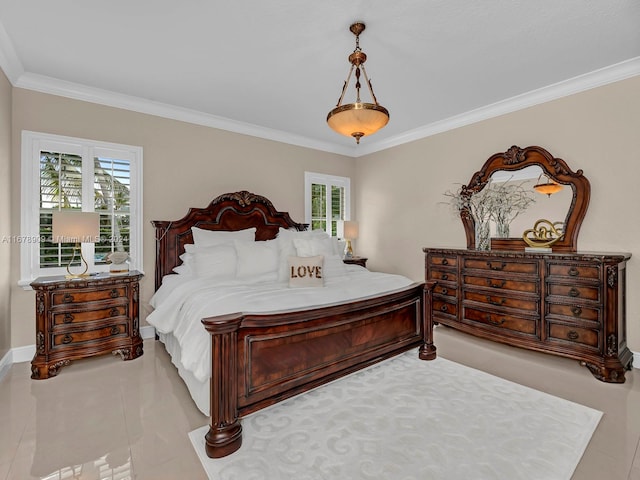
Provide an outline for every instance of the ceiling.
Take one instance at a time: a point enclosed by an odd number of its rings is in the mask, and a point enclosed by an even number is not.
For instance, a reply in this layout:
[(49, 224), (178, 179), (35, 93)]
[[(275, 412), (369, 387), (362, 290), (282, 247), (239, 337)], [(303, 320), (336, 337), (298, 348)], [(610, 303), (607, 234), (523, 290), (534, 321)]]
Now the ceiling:
[[(0, 0), (0, 65), (14, 86), (140, 111), (351, 156), (358, 156), (572, 93), (640, 74), (640, 0), (400, 0), (246, 1), (194, 0), (55, 0)], [(386, 128), (355, 145), (355, 140), (335, 134), (326, 124), (326, 114), (335, 106), (349, 68), (347, 58), (355, 46), (355, 38), (347, 29), (356, 19), (368, 25), (359, 42), (368, 59), (366, 66), (379, 102), (390, 111), (391, 119)], [(348, 93), (345, 102), (354, 101)]]

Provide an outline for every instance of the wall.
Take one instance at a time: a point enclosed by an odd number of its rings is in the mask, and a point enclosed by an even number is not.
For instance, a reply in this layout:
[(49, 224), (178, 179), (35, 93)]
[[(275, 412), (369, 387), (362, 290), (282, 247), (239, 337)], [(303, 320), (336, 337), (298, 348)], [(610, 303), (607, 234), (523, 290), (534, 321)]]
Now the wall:
[[(15, 88), (13, 93), (12, 158), (12, 232), (20, 232), (20, 160), (21, 130), (29, 130), (141, 146), (144, 150), (144, 193), (143, 200), (144, 218), (143, 263), (146, 276), (141, 284), (142, 318), (149, 312), (148, 301), (153, 292), (155, 241), (151, 220), (169, 220), (181, 218), (189, 207), (204, 207), (216, 196), (222, 193), (244, 189), (266, 196), (280, 210), (288, 211), (294, 220), (304, 221), (304, 171), (311, 171), (353, 177), (356, 163), (350, 158), (215, 129), (41, 93)], [(19, 249), (13, 246), (11, 267), (12, 304), (12, 348), (34, 344), (34, 294), (19, 287)]]
[(632, 252), (633, 256), (627, 267), (628, 344), (633, 351), (640, 352), (640, 220), (636, 211), (640, 202), (638, 183), (640, 166), (640, 76), (433, 136), (357, 159), (357, 218), (361, 232), (358, 241), (358, 254), (370, 257), (368, 264), (372, 269), (402, 273), (416, 280), (424, 279), (424, 260), (422, 248), (444, 246), (466, 248), (466, 241), (461, 221), (452, 215), (442, 193), (461, 183), (467, 184), (473, 175), (493, 153), (506, 151), (511, 145), (525, 146), (539, 145), (566, 161), (572, 170), (582, 169), (591, 183), (591, 201), (579, 237), (579, 249), (590, 251)]
[(4, 73), (0, 69), (0, 361), (5, 355), (11, 346), (11, 335), (10, 302), (11, 297), (10, 272), (9, 268), (11, 251), (11, 244), (2, 240), (10, 235), (11, 227), (10, 219), (11, 215), (11, 198), (10, 194), (11, 178), (11, 164), (10, 160), (11, 146), (11, 99), (12, 87)]

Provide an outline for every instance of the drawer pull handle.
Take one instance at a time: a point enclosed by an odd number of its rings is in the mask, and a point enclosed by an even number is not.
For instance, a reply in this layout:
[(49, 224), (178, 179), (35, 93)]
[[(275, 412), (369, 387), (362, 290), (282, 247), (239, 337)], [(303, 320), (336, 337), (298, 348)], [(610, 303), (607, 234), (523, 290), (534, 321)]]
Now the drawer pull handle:
[(120, 333), (119, 327), (117, 326), (112, 326), (111, 329), (111, 335), (116, 335)]
[(448, 310), (448, 306), (446, 305), (442, 305), (440, 309), (443, 312), (447, 312)]
[(119, 311), (118, 308), (114, 307), (110, 309), (110, 316), (113, 317), (117, 316), (119, 315)]
[(448, 280), (448, 276), (447, 274), (443, 274), (442, 276), (442, 280)]
[(493, 288), (502, 288), (506, 284), (506, 280), (502, 280), (501, 282), (497, 283), (493, 283), (491, 279), (487, 279), (487, 285)]
[(567, 338), (571, 340), (576, 340), (579, 338), (579, 334), (575, 331), (572, 330), (567, 333)]
[(115, 298), (119, 297), (119, 293), (117, 289), (112, 289), (110, 293), (111, 298)]
[(498, 300), (494, 300), (490, 297), (492, 296), (487, 295), (486, 298), (488, 303), (489, 303), (496, 306), (500, 306), (504, 304), (506, 300), (505, 298), (500, 299), (498, 302)]
[(448, 265), (448, 261), (446, 258), (442, 260), (442, 265)]
[(501, 318), (500, 320), (494, 320), (490, 314), (487, 314), (486, 316), (486, 320), (490, 323), (494, 325), (500, 325), (504, 324), (506, 320), (505, 318)]
[(64, 315), (63, 319), (63, 323), (68, 324), (66, 323), (70, 323), (74, 320), (74, 316), (72, 314), (68, 314), (68, 313)]
[(74, 301), (74, 298), (72, 294), (66, 293), (63, 297), (63, 302), (66, 303), (70, 303)]
[(506, 266), (506, 262), (502, 262), (498, 265), (493, 265), (491, 261), (487, 261), (486, 263), (488, 267), (492, 270), (496, 270), (498, 271), (503, 270)]
[(442, 294), (445, 295), (448, 293), (448, 289), (446, 288), (442, 288), (441, 291)]
[(577, 268), (575, 267), (571, 267), (568, 272), (569, 275), (572, 276), (578, 276), (579, 274), (579, 272)]
[(581, 315), (582, 311), (581, 307), (575, 306), (571, 308), (571, 311), (574, 316), (578, 317)]
[(62, 343), (64, 344), (68, 344), (72, 342), (73, 341), (73, 337), (71, 335), (67, 334), (66, 333), (62, 339)]
[(569, 296), (574, 297), (578, 297), (580, 294), (579, 290), (575, 289), (577, 288), (572, 287), (568, 292)]

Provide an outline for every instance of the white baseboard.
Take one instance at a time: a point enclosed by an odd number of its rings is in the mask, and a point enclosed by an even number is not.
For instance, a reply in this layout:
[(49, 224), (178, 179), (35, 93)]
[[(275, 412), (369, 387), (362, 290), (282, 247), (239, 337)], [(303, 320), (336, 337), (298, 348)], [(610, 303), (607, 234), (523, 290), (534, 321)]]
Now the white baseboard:
[(155, 328), (152, 326), (142, 326), (140, 329), (140, 336), (144, 339), (156, 338), (155, 337)]
[(32, 360), (35, 354), (36, 350), (35, 344), (31, 345), (18, 347), (12, 349), (13, 353), (13, 363), (20, 363), (30, 361)]
[(13, 354), (12, 350), (9, 350), (3, 357), (0, 361), (0, 382), (6, 373), (7, 373), (13, 362)]

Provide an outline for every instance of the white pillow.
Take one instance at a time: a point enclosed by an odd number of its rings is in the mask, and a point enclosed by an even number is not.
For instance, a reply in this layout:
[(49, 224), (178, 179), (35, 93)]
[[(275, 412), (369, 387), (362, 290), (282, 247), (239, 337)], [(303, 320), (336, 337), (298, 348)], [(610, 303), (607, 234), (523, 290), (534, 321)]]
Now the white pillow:
[(331, 237), (325, 236), (326, 237), (308, 238), (295, 238), (292, 240), (298, 256), (301, 257), (307, 257), (321, 255), (336, 255), (337, 243)]
[(233, 243), (235, 240), (248, 241), (254, 241), (256, 229), (255, 227), (237, 231), (208, 230), (195, 227), (191, 228), (194, 244), (197, 246), (202, 247)]
[(320, 255), (311, 257), (298, 257), (292, 256), (288, 257), (288, 263), (289, 287), (320, 287), (324, 286), (323, 262), (324, 257)]
[(278, 273), (278, 279), (285, 282), (288, 278), (288, 267), (287, 260), (289, 256), (296, 256), (297, 252), (293, 242), (294, 239), (329, 238), (330, 238), (323, 230), (301, 231), (295, 230), (291, 230), (280, 227), (276, 240), (279, 251), (279, 261), (280, 267)]
[(249, 242), (235, 241), (234, 244), (237, 255), (237, 278), (255, 278), (266, 274), (273, 273), (275, 280), (278, 269), (278, 250), (276, 242), (272, 241), (263, 241)]
[(236, 269), (237, 257), (236, 250), (233, 245), (220, 245), (208, 247), (198, 247), (191, 245), (185, 245), (185, 264), (191, 271), (195, 275), (199, 277), (232, 278), (236, 277)]

